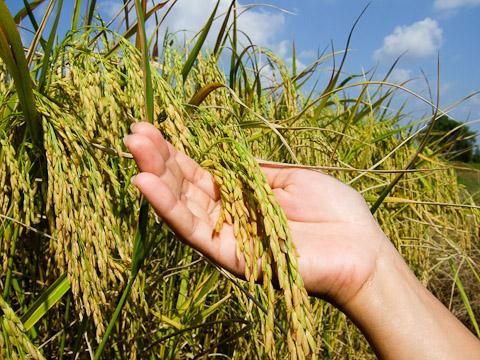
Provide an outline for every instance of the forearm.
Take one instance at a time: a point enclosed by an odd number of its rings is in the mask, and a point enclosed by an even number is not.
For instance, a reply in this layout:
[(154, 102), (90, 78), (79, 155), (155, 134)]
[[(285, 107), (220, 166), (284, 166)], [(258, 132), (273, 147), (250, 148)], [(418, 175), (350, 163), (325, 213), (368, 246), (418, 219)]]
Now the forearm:
[(480, 359), (480, 341), (423, 286), (415, 277), (396, 251), (386, 250), (377, 262), (377, 269), (374, 276), (367, 282), (353, 299), (343, 309), (352, 319), (363, 332), (379, 357), (383, 359), (463, 359)]

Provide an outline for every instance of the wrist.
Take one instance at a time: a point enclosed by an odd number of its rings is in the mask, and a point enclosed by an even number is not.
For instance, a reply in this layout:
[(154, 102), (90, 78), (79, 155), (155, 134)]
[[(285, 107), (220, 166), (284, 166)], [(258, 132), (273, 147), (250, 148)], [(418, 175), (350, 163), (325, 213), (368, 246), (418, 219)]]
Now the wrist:
[(363, 332), (379, 357), (383, 359), (465, 359), (476, 358), (472, 354), (480, 355), (480, 347), (477, 339), (421, 284), (395, 249), (389, 244), (381, 252), (376, 263), (376, 268), (370, 279), (366, 282), (358, 292), (342, 309), (356, 324)]
[(375, 262), (375, 266), (374, 270), (370, 276), (351, 299), (342, 306), (342, 310), (354, 316), (362, 309), (368, 306), (384, 304), (389, 297), (396, 293), (400, 293), (414, 297), (418, 290), (423, 290), (423, 286), (418, 280), (403, 259), (391, 244), (384, 244), (378, 254)]
[[(414, 336), (420, 341), (429, 341), (425, 338), (421, 339), (415, 335), (417, 318), (425, 314), (423, 292), (426, 291), (397, 252), (391, 247), (385, 247), (378, 257), (375, 270), (371, 277), (362, 287), (355, 297), (345, 305), (344, 311), (352, 319), (365, 335), (379, 357), (383, 359), (388, 358), (402, 359), (404, 357), (391, 357), (387, 354), (401, 354), (405, 348), (412, 348), (411, 340)], [(428, 327), (433, 324), (423, 324)], [(412, 351), (411, 355), (416, 354)]]
[(401, 302), (418, 305), (422, 303), (422, 293), (426, 290), (418, 280), (398, 253), (393, 247), (388, 244), (382, 248), (376, 260), (375, 269), (372, 274), (353, 297), (342, 307), (342, 310), (354, 320), (358, 326), (363, 327), (371, 323), (372, 316), (371, 312), (375, 311), (375, 318), (381, 315), (385, 323), (399, 316), (398, 314), (389, 314), (388, 310), (394, 307), (399, 306)]

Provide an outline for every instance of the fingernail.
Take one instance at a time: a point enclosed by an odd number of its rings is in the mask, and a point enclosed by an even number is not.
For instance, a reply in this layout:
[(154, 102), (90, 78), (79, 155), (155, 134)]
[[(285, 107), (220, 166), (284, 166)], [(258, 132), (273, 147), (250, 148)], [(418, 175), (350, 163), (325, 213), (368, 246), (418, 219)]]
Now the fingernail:
[(130, 127), (131, 132), (135, 132), (135, 127), (137, 126), (137, 122), (136, 124), (135, 122), (131, 124)]
[(125, 137), (124, 135), (123, 142), (125, 146), (127, 146), (126, 141), (127, 143), (127, 140), (130, 135), (126, 135)]
[(136, 175), (135, 175), (133, 176), (132, 176), (130, 180), (131, 184), (135, 185), (136, 186), (135, 182), (136, 178)]

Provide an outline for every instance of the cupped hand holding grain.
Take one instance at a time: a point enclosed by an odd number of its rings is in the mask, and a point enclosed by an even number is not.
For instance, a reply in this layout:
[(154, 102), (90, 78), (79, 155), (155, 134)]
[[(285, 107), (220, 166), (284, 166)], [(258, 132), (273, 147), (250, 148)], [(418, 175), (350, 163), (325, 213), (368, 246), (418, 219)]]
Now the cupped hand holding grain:
[[(302, 169), (262, 166), (265, 176), (286, 216), (299, 257), (299, 266), (307, 291), (311, 294), (328, 298), (340, 304), (349, 300), (369, 277), (375, 268), (375, 260), (384, 242), (384, 236), (372, 217), (363, 199), (356, 191), (327, 175)], [(146, 123), (135, 123), (130, 134), (124, 141), (139, 166), (140, 172), (132, 181), (146, 197), (156, 211), (183, 240), (237, 276), (244, 276), (245, 264), (236, 257), (236, 243), (232, 226), (226, 223), (218, 234), (212, 234), (220, 212), (221, 204), (218, 188), (209, 172), (200, 167), (195, 161), (173, 148), (153, 125)]]
[[(419, 282), (388, 240), (370, 213), (364, 200), (359, 193), (330, 176), (315, 171), (262, 165), (262, 169), (280, 205), (285, 212), (297, 251), (300, 271), (307, 291), (312, 295), (325, 298), (341, 308), (363, 331), (379, 356), (385, 359), (480, 359), (480, 346), (478, 340)], [(226, 223), (217, 235), (213, 230), (220, 214), (221, 204), (218, 188), (212, 175), (193, 160), (174, 148), (152, 124), (137, 123), (132, 126), (132, 133), (124, 139), (141, 172), (131, 181), (144, 195), (156, 211), (182, 240), (237, 276), (244, 277), (245, 263), (236, 257), (236, 244), (232, 227)]]

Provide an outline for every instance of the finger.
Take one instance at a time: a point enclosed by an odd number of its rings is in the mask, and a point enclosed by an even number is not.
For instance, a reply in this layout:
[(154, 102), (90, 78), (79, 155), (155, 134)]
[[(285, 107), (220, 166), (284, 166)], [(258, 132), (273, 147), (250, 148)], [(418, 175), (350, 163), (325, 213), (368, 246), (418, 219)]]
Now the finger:
[(145, 136), (150, 139), (150, 141), (154, 144), (165, 160), (169, 159), (170, 153), (167, 143), (160, 131), (152, 124), (145, 122), (138, 122), (132, 124), (130, 128), (133, 134), (141, 134)]
[(164, 183), (161, 179), (153, 174), (144, 172), (139, 174), (132, 179), (132, 183), (139, 189), (153, 207), (159, 216), (163, 218), (175, 233), (183, 239), (187, 243), (208, 256), (212, 253), (214, 244), (211, 240), (212, 231), (210, 226), (192, 213), (185, 203), (181, 201), (177, 198), (168, 185)]
[(164, 174), (166, 170), (165, 158), (164, 158), (156, 145), (151, 141), (149, 137), (139, 133), (135, 133), (124, 137), (124, 143), (134, 158), (141, 172), (148, 172), (160, 176)]
[(181, 193), (184, 176), (178, 168), (175, 172), (173, 168), (178, 167), (174, 159), (170, 158), (165, 160), (158, 149), (158, 147), (153, 144), (150, 138), (140, 133), (136, 133), (125, 137), (124, 142), (133, 156), (141, 172), (146, 172), (154, 174), (160, 177), (163, 182), (168, 185), (177, 197), (179, 197)]
[(152, 124), (145, 122), (138, 122), (131, 125), (132, 133), (146, 135), (158, 149), (166, 161), (168, 161), (169, 156), (173, 156), (178, 164), (178, 168), (173, 164), (170, 166), (173, 173), (177, 176), (177, 171), (181, 171), (186, 178), (193, 183), (194, 183), (215, 200), (219, 200), (219, 195), (218, 186), (215, 184), (213, 176), (207, 171), (200, 167), (198, 163), (181, 152), (176, 150), (171, 144), (166, 141), (160, 131)]
[(206, 210), (204, 206), (193, 199), (185, 195), (182, 196), (182, 201), (186, 206), (192, 213), (195, 216), (209, 225), (213, 232), (213, 225), (214, 227), (213, 221), (211, 221), (210, 217)]
[(166, 162), (166, 166), (168, 167), (175, 177), (181, 177), (182, 172), (175, 160), (173, 155), (176, 151), (164, 138), (161, 132), (153, 125), (147, 122), (139, 122), (131, 124), (131, 130), (133, 134), (143, 135), (151, 141), (154, 145), (157, 150), (162, 156)]
[(292, 169), (284, 168), (278, 166), (272, 165), (260, 164), (261, 168), (266, 178), (268, 183), (272, 189), (277, 189), (275, 188), (283, 189), (287, 187), (290, 183), (290, 178), (292, 173)]
[(217, 202), (215, 201), (206, 193), (200, 188), (194, 184), (187, 180), (184, 180), (182, 188), (182, 194), (198, 204), (207, 214), (211, 214), (216, 206)]
[(218, 185), (215, 182), (214, 178), (208, 171), (204, 169), (197, 163), (192, 159), (181, 152), (176, 151), (174, 155), (177, 162), (180, 168), (186, 179), (187, 179), (211, 197), (215, 201), (219, 200), (220, 196)]

